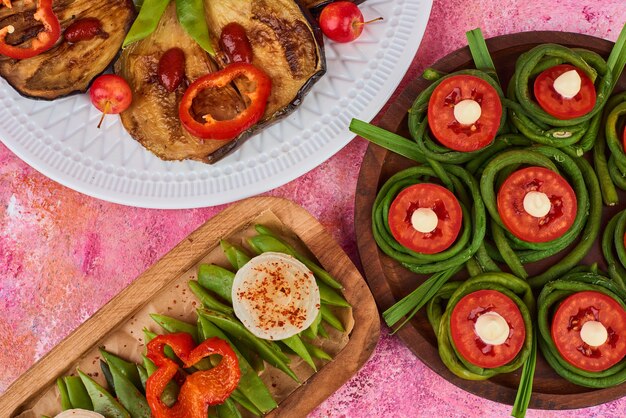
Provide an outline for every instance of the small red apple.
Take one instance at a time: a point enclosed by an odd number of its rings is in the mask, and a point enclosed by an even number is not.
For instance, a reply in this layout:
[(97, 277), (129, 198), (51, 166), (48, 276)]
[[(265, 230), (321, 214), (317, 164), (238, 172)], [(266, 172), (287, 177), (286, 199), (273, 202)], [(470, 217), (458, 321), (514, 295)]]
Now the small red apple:
[(356, 39), (361, 35), (364, 25), (375, 21), (382, 20), (382, 17), (365, 22), (363, 15), (358, 7), (353, 3), (349, 1), (337, 1), (326, 6), (320, 14), (319, 21), (322, 31), (327, 37), (336, 42), (343, 43), (350, 42)]
[(116, 75), (110, 74), (106, 74), (98, 77), (93, 83), (89, 93), (92, 104), (103, 113), (97, 128), (101, 128), (100, 127), (104, 118), (107, 114), (117, 114), (122, 112), (128, 108), (132, 101), (132, 92), (126, 80)]

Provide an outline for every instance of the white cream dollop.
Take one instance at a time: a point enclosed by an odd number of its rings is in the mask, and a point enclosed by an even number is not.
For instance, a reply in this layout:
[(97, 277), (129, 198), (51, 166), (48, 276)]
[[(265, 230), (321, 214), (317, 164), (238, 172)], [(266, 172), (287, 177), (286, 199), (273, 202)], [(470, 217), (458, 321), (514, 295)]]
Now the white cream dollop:
[(576, 70), (570, 70), (563, 73), (554, 80), (553, 86), (556, 92), (560, 94), (563, 98), (570, 99), (576, 96), (580, 92), (581, 88), (582, 80), (580, 76)]
[(534, 217), (540, 218), (546, 216), (550, 212), (552, 205), (550, 200), (548, 196), (544, 193), (536, 191), (529, 191), (525, 196), (523, 200), (523, 206), (525, 211), (530, 215)]
[(427, 208), (417, 208), (413, 213), (411, 217), (411, 223), (414, 229), (422, 233), (429, 233), (433, 231), (437, 228), (438, 224), (438, 218), (436, 214), (433, 209)]
[(281, 340), (292, 336), (304, 330), (310, 326), (318, 315), (320, 308), (320, 298), (319, 289), (312, 272), (302, 263), (290, 255), (273, 252), (268, 252), (255, 257), (238, 270), (233, 281), (232, 296), (234, 313), (247, 329), (259, 338), (270, 340)]
[(476, 321), (474, 329), (477, 335), (485, 344), (496, 345), (503, 344), (508, 338), (510, 330), (508, 323), (502, 316), (495, 312), (488, 312), (479, 316)]
[(457, 122), (463, 125), (471, 125), (477, 122), (480, 117), (482, 112), (481, 107), (479, 103), (470, 99), (466, 99), (461, 101), (455, 105), (453, 110), (455, 119), (457, 120)]
[(608, 333), (606, 328), (601, 322), (597, 321), (589, 321), (585, 322), (581, 328), (580, 334), (581, 338), (584, 342), (590, 346), (595, 347), (600, 346), (606, 342), (608, 338)]

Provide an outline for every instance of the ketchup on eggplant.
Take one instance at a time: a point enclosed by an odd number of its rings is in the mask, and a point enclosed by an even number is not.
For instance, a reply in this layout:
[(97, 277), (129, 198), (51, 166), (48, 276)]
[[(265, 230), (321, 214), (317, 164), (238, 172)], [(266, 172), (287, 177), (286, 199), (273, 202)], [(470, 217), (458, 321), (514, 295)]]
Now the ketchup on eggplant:
[(71, 43), (76, 43), (82, 41), (90, 40), (96, 37), (108, 38), (109, 35), (102, 29), (102, 25), (99, 19), (93, 18), (84, 18), (75, 21), (66, 28), (64, 36), (66, 40)]
[(252, 48), (244, 27), (236, 22), (231, 22), (225, 26), (222, 30), (219, 41), (220, 48), (225, 54), (228, 59), (228, 63), (242, 62), (251, 63), (253, 55)]
[(171, 48), (165, 52), (159, 60), (158, 69), (158, 77), (159, 81), (168, 92), (173, 92), (183, 81), (185, 77), (185, 53), (179, 48)]

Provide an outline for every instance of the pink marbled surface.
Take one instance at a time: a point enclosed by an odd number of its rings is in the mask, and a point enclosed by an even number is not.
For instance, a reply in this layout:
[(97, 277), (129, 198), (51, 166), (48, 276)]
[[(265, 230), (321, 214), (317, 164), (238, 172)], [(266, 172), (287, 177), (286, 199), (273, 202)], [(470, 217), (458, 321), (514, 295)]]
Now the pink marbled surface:
[[(147, 210), (120, 206), (91, 198), (68, 189), (42, 176), (0, 144), (0, 393), (24, 371), (183, 238), (225, 207), (172, 211)], [(370, 417), (374, 416), (425, 417), (509, 416), (510, 407), (476, 397), (455, 387), (432, 372), (384, 329), (373, 357), (356, 376), (311, 414), (315, 417)], [(435, 0), (431, 17), (422, 45), (405, 79), (417, 76), (423, 68), (465, 43), (464, 31), (481, 26), (486, 37), (528, 30), (559, 30), (586, 33), (614, 41), (626, 17), (625, 0)], [(290, 199), (302, 205), (325, 225), (354, 261), (358, 263), (353, 222), (355, 186), (366, 143), (356, 139), (332, 158), (311, 172), (269, 194)], [(596, 417), (626, 417), (626, 398), (600, 406), (576, 411), (575, 416)], [(571, 412), (530, 411), (528, 416), (564, 417), (575, 415)]]

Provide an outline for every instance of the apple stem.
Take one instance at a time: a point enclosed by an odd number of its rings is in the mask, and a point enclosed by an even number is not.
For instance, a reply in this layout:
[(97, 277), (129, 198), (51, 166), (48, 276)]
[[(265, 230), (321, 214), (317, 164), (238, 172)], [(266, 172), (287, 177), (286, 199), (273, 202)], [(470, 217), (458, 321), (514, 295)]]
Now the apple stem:
[(378, 21), (380, 21), (384, 20), (383, 17), (379, 17), (368, 21), (355, 23), (355, 26), (365, 25), (368, 24)]
[(102, 124), (105, 117), (108, 113), (110, 111), (111, 103), (110, 101), (106, 101), (103, 113), (100, 120), (98, 125), (97, 128), (100, 129)]

